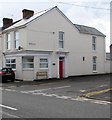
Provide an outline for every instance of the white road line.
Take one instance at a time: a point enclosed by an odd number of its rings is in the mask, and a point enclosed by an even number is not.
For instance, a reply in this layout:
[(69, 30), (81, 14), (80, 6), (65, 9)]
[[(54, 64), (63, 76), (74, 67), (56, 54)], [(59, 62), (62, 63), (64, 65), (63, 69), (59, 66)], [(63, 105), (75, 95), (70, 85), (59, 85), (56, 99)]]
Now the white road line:
[(28, 91), (20, 91), (23, 93), (29, 93), (40, 92), (50, 90), (51, 90), (55, 89), (53, 90), (60, 89), (71, 87), (72, 86), (62, 86), (60, 87), (49, 88), (36, 90)]
[(3, 111), (0, 111), (0, 114), (1, 112), (3, 117), (3, 113), (4, 114), (11, 117), (12, 118), (21, 118), (18, 116), (16, 116)]
[(7, 91), (12, 91), (13, 92), (17, 90), (8, 89), (4, 89)]
[(4, 105), (0, 104), (0, 107), (2, 107), (12, 110), (16, 111), (18, 109), (15, 108)]

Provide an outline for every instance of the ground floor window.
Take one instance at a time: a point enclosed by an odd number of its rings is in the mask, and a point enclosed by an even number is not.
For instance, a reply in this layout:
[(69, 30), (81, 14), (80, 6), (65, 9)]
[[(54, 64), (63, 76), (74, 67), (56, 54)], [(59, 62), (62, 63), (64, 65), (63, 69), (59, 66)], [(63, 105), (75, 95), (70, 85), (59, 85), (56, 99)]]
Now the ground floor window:
[(40, 68), (48, 68), (48, 58), (40, 58)]
[(95, 56), (93, 56), (93, 71), (96, 71), (97, 69), (97, 57)]
[(34, 57), (32, 56), (25, 56), (23, 57), (22, 58), (22, 67), (25, 68), (34, 68)]
[(14, 69), (16, 69), (16, 59), (14, 58), (7, 58), (6, 61), (6, 67), (10, 67)]

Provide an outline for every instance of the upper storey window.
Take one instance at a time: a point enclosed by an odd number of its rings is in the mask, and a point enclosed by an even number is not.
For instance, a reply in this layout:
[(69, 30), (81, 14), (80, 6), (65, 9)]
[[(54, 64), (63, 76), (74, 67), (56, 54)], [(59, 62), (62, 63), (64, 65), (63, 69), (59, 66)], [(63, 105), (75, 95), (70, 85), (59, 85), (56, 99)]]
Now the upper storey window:
[(96, 50), (96, 37), (94, 35), (92, 38), (92, 50)]
[(17, 50), (19, 46), (19, 33), (20, 32), (16, 31), (14, 33), (14, 46)]
[(7, 33), (6, 42), (6, 46), (7, 50), (10, 50), (11, 48), (11, 38), (10, 33)]
[(64, 32), (60, 31), (59, 32), (59, 48), (64, 48)]

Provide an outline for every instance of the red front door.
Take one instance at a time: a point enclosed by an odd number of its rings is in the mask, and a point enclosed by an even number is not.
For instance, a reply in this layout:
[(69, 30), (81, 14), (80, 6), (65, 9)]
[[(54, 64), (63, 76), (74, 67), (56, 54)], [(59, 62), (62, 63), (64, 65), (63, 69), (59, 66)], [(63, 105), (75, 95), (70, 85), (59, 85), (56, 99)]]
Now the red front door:
[(59, 63), (59, 71), (60, 79), (64, 78), (63, 77), (63, 60), (60, 60)]

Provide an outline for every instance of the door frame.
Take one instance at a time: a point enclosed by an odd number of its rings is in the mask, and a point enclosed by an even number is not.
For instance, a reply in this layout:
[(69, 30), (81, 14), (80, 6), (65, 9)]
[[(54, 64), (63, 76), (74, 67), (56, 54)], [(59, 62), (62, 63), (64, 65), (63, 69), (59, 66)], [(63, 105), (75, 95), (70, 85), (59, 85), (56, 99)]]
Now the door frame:
[[(59, 73), (59, 77), (60, 79), (64, 78), (65, 74), (64, 76), (65, 72), (65, 57), (59, 57)], [(62, 73), (61, 74), (63, 75), (60, 75), (60, 70)], [(60, 66), (62, 67), (61, 69)], [(60, 64), (61, 64), (62, 64), (61, 66)]]
[(59, 69), (59, 65), (60, 57), (64, 58), (63, 62), (64, 60), (63, 65), (63, 78), (67, 78), (68, 76), (67, 64), (68, 65), (67, 59), (67, 55), (58, 55), (58, 77), (56, 78), (60, 79), (60, 77), (59, 73), (60, 75), (59, 71), (60, 73)]

